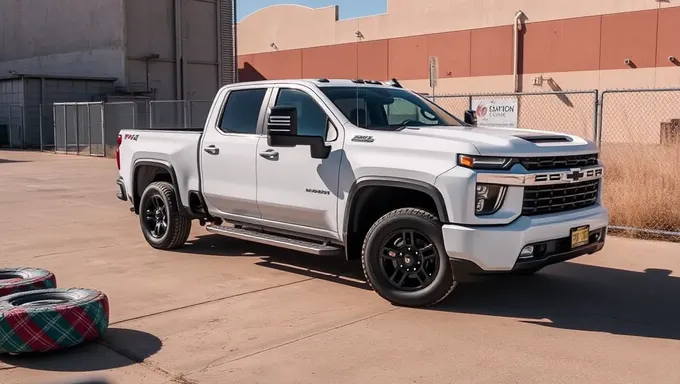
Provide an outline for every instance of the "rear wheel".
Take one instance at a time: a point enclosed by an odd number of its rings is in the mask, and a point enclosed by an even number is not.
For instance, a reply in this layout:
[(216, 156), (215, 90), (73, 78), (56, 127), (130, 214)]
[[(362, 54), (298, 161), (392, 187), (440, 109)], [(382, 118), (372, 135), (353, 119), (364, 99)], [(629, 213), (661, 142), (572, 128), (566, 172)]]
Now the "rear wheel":
[(176, 192), (174, 188), (170, 183), (164, 182), (154, 182), (147, 187), (142, 195), (140, 202), (139, 212), (140, 225), (146, 241), (154, 248), (167, 250), (181, 247), (187, 241), (191, 228), (191, 219), (180, 214), (176, 198)]
[(366, 279), (376, 292), (382, 297), (396, 305), (411, 306), (416, 307), (434, 305), (448, 296), (456, 285), (441, 234), (441, 224), (435, 216), (424, 210), (413, 208), (401, 208), (388, 213), (375, 222), (368, 232), (364, 241), (362, 251), (362, 263)]

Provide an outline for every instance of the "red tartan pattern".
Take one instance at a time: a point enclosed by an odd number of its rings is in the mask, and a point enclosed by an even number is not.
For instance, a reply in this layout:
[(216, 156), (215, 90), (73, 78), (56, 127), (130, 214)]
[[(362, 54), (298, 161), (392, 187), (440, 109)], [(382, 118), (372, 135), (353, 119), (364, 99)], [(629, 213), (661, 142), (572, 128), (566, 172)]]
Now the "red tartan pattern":
[(48, 351), (53, 349), (56, 347), (56, 343), (35, 324), (30, 315), (24, 308), (18, 308), (11, 311), (5, 318), (13, 330), (17, 335), (26, 345), (31, 351)]
[(15, 293), (35, 290), (56, 288), (56, 276), (50, 272), (47, 273), (30, 279), (10, 279), (0, 280), (0, 297)]
[(31, 352), (43, 352), (70, 347), (100, 338), (107, 328), (109, 319), (108, 304), (108, 297), (99, 291), (98, 295), (92, 296), (85, 302), (48, 308), (33, 308), (29, 309), (18, 307), (12, 309), (4, 313), (0, 312), (0, 352), (22, 353)]

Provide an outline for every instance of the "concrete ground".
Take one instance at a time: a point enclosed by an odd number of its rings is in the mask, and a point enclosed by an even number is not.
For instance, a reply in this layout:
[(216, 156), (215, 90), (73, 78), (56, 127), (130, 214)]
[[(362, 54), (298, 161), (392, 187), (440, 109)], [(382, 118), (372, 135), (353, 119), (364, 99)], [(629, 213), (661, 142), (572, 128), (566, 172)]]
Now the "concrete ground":
[(82, 286), (103, 290), (110, 297), (111, 325), (104, 340), (65, 351), (41, 356), (0, 357), (0, 383), (56, 383), (64, 380), (105, 377), (115, 383), (486, 383), (680, 383), (680, 244), (639, 241), (610, 237), (603, 252), (549, 268), (535, 276), (460, 286), (443, 304), (427, 310), (392, 307), (367, 288), (356, 263), (289, 252), (207, 234), (196, 224), (189, 243), (181, 252), (156, 252), (144, 242), (135, 216), (115, 196), (116, 166), (111, 159), (0, 151), (0, 261), (5, 266), (38, 266), (55, 272), (60, 287)]

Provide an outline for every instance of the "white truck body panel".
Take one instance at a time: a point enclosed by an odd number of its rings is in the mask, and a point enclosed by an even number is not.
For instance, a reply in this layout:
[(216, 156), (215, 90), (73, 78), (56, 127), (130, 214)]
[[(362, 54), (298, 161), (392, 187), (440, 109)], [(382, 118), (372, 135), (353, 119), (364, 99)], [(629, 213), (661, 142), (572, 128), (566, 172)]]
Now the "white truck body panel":
[[(136, 187), (132, 185), (134, 165), (140, 162), (158, 162), (174, 169), (179, 195), (183, 205), (189, 207), (189, 191), (200, 191), (210, 215), (227, 220), (250, 223), (343, 243), (347, 242), (345, 230), (350, 196), (355, 185), (363, 180), (401, 180), (428, 186), (442, 197), (444, 212), (442, 232), (449, 257), (468, 260), (489, 271), (508, 271), (513, 268), (523, 247), (532, 242), (569, 237), (571, 228), (589, 224), (592, 230), (607, 227), (609, 212), (602, 206), (601, 183), (596, 203), (586, 208), (529, 217), (522, 215), (524, 185), (508, 182), (505, 198), (497, 212), (483, 216), (475, 214), (475, 190), (479, 176), (533, 177), (546, 171), (528, 171), (518, 163), (504, 171), (474, 170), (457, 165), (458, 154), (521, 158), (592, 154), (600, 152), (595, 144), (577, 136), (530, 130), (457, 126), (409, 126), (397, 131), (364, 129), (354, 125), (320, 90), (325, 86), (377, 87), (333, 80), (327, 85), (301, 79), (297, 81), (271, 81), (236, 84), (224, 87), (217, 95), (202, 134), (197, 132), (138, 130), (122, 130), (120, 174), (130, 197)], [(310, 146), (272, 147), (264, 130), (265, 118), (279, 88), (305, 91), (325, 112), (331, 125), (326, 142), (332, 148), (329, 157), (322, 159), (310, 158)], [(258, 120), (258, 132), (254, 134), (226, 133), (218, 128), (221, 111), (231, 91), (263, 87), (268, 89)], [(516, 136), (558, 135), (568, 138), (566, 142), (535, 143)], [(209, 153), (216, 148), (220, 153)]]

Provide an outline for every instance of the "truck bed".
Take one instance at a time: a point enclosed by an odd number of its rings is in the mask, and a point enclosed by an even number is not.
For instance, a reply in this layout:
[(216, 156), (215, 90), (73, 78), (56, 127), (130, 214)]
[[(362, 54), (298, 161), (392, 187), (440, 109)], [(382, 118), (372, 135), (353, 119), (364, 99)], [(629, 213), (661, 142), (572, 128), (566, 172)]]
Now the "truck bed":
[(125, 175), (124, 179), (126, 190), (133, 194), (132, 184), (134, 177), (133, 171), (137, 165), (141, 165), (151, 161), (156, 163), (161, 162), (173, 171), (179, 187), (179, 191), (182, 202), (189, 202), (188, 192), (192, 190), (199, 190), (198, 146), (202, 135), (202, 130), (153, 130), (145, 129), (129, 130), (125, 129), (120, 131), (121, 143), (119, 148), (120, 156), (121, 175)]

